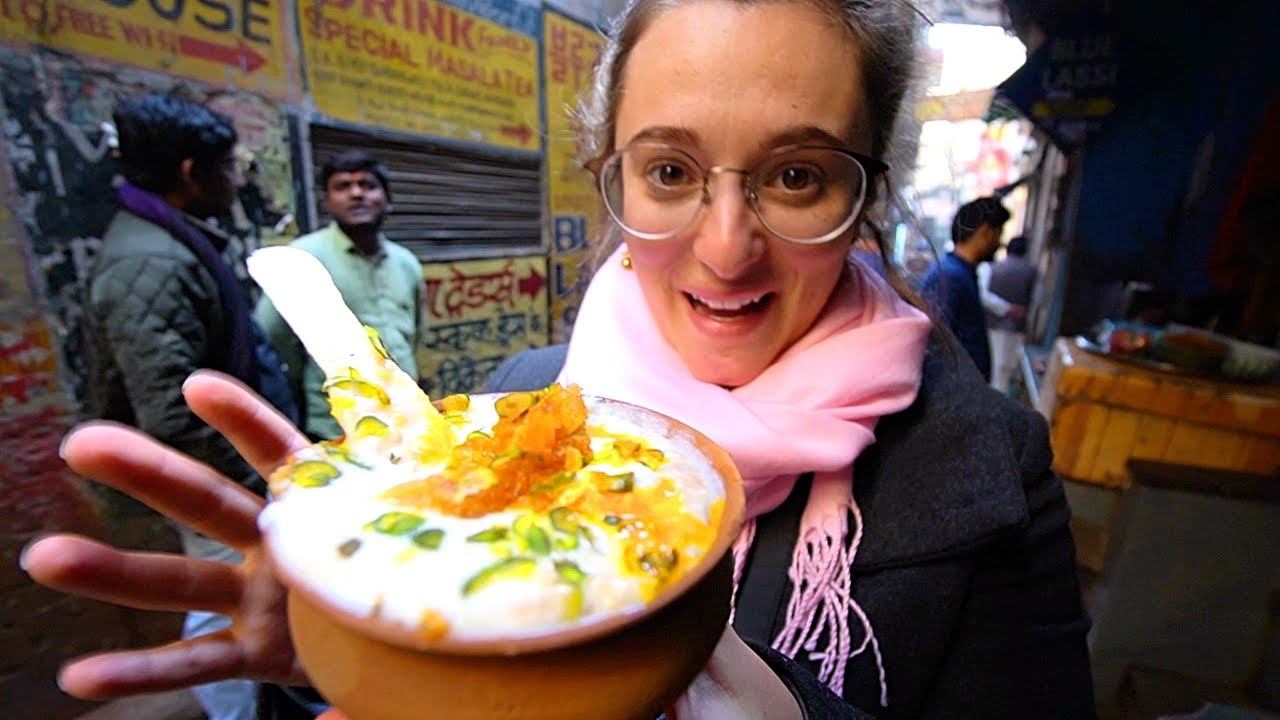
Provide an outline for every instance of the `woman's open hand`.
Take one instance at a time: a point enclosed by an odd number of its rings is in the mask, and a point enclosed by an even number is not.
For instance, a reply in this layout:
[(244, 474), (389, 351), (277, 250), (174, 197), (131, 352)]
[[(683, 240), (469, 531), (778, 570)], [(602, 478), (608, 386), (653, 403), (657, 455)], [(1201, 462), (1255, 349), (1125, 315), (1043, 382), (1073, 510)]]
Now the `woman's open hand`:
[[(265, 501), (221, 474), (129, 427), (96, 421), (74, 429), (63, 442), (62, 455), (73, 470), (134, 497), (176, 521), (239, 551), (246, 559), (238, 566), (169, 554), (126, 552), (80, 536), (63, 534), (42, 538), (23, 551), (22, 566), (36, 581), (53, 589), (135, 608), (170, 611), (201, 610), (229, 615), (235, 623), (226, 630), (153, 648), (103, 653), (74, 660), (61, 671), (58, 684), (69, 694), (86, 699), (102, 699), (136, 693), (155, 692), (235, 677), (290, 684), (307, 684), (288, 635), (286, 595), (266, 561), (256, 521)], [(238, 381), (216, 372), (202, 371), (191, 376), (182, 390), (194, 413), (223, 434), (264, 478), (308, 441), (285, 419)]]

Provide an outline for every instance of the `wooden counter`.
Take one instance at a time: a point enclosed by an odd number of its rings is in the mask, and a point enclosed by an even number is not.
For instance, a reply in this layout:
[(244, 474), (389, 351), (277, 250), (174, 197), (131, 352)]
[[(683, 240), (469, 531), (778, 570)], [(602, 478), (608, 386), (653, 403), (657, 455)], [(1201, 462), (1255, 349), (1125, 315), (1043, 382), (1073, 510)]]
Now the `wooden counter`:
[(1126, 461), (1133, 458), (1270, 475), (1280, 470), (1280, 386), (1230, 383), (1151, 370), (1092, 354), (1077, 346), (1071, 338), (1056, 339), (1038, 397), (1038, 408), (1050, 422), (1055, 471), (1066, 478), (1118, 488), (1126, 484)]

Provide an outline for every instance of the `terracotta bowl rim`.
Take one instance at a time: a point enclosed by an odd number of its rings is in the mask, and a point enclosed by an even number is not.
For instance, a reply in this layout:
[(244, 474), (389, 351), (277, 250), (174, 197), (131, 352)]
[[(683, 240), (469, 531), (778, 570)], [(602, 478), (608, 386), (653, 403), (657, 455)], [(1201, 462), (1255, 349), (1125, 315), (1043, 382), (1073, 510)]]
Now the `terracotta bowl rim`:
[[(643, 606), (608, 614), (582, 624), (514, 637), (462, 639), (451, 636), (430, 639), (411, 629), (382, 622), (370, 617), (355, 614), (331, 601), (274, 559), (270, 543), (265, 543), (267, 557), (276, 575), (291, 593), (298, 593), (339, 623), (352, 630), (405, 649), (460, 655), (513, 655), (556, 650), (600, 639), (616, 633), (662, 610), (693, 589), (720, 563), (733, 544), (744, 521), (745, 499), (741, 476), (728, 452), (698, 430), (664, 414), (632, 403), (584, 394), (583, 401), (604, 405), (615, 405), (648, 414), (666, 422), (672, 433), (685, 433), (719, 472), (724, 491), (724, 505), (716, 537), (702, 558), (679, 579), (662, 590), (653, 601)], [(500, 396), (510, 393), (473, 393), (471, 399)]]

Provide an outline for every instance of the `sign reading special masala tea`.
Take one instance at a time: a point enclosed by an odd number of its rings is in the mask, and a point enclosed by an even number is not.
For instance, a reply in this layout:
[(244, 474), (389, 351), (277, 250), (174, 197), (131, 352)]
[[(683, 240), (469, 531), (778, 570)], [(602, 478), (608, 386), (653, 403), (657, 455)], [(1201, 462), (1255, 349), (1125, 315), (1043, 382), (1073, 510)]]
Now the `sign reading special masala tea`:
[(521, 150), (541, 151), (541, 133), (538, 97), (538, 14), (535, 6), (527, 11), (518, 3), (505, 9), (475, 1), (468, 10), (432, 0), (371, 3), (335, 0), (307, 2), (298, 11), (308, 81), (318, 110), (333, 119), (409, 133), (431, 135)]

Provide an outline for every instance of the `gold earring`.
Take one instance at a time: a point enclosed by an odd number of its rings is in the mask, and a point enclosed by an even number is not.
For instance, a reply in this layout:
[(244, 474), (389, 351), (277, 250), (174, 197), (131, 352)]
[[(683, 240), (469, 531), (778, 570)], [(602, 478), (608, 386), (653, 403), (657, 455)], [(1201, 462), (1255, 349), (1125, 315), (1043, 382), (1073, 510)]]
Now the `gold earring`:
[(621, 259), (621, 266), (626, 270), (631, 270), (633, 265), (632, 260), (629, 253), (625, 253)]

